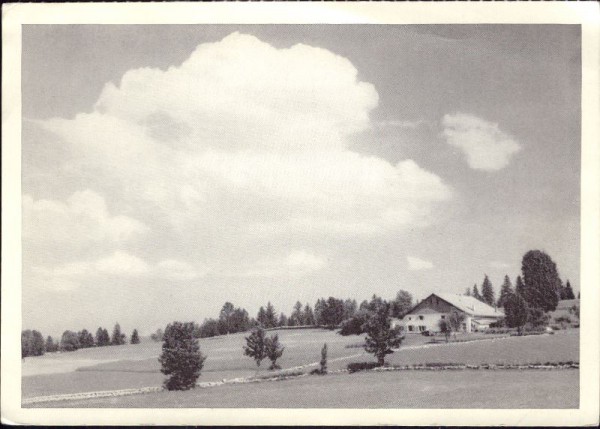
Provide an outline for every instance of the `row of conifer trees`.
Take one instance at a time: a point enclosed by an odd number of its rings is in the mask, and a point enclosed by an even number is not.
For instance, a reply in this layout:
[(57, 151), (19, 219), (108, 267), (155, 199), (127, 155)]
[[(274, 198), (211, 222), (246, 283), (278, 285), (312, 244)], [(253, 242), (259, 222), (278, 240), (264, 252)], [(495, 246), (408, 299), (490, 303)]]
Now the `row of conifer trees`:
[[(40, 356), (47, 352), (68, 351), (73, 351), (83, 348), (122, 345), (127, 343), (126, 335), (122, 333), (119, 323), (116, 323), (111, 337), (105, 328), (99, 327), (96, 332), (95, 336), (85, 328), (77, 332), (69, 330), (64, 331), (59, 341), (56, 341), (52, 336), (48, 336), (45, 340), (42, 334), (36, 330), (26, 330), (22, 331), (21, 341), (22, 351), (22, 358), (29, 356)], [(134, 329), (130, 338), (130, 344), (138, 344), (140, 341), (137, 329)]]

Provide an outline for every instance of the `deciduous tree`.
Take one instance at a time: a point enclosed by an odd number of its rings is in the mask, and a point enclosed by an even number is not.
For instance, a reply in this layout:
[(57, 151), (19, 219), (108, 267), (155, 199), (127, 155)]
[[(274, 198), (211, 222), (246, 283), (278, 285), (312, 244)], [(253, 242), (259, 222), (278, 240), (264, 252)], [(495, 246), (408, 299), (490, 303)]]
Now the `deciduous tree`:
[(546, 312), (555, 310), (558, 303), (558, 291), (561, 284), (556, 265), (549, 255), (542, 251), (538, 250), (531, 250), (524, 255), (522, 261), (522, 270), (524, 286), (523, 298), (527, 301), (529, 307), (535, 307), (543, 309)]
[(413, 304), (413, 299), (412, 295), (408, 292), (404, 290), (399, 290), (396, 295), (395, 299), (392, 303), (392, 316), (398, 318), (402, 317), (412, 308)]
[(450, 315), (448, 320), (451, 328), (454, 333), (455, 338), (456, 337), (456, 333), (461, 331), (463, 327), (463, 324), (465, 320), (465, 314), (461, 312), (456, 311), (452, 311)]
[(60, 343), (60, 349), (63, 351), (74, 351), (80, 348), (78, 333), (66, 329), (62, 335)]
[(402, 340), (399, 328), (392, 328), (389, 307), (388, 305), (382, 305), (369, 319), (366, 325), (365, 330), (367, 334), (364, 347), (367, 352), (374, 354), (380, 366), (384, 364), (386, 355), (393, 353), (393, 349), (399, 347)]
[(446, 342), (450, 341), (449, 340), (450, 335), (452, 331), (452, 328), (448, 320), (444, 319), (440, 319), (438, 323), (438, 327), (440, 332), (444, 334)]
[(245, 337), (246, 343), (244, 347), (244, 354), (254, 359), (258, 368), (266, 355), (265, 331), (262, 327), (256, 327), (248, 337)]

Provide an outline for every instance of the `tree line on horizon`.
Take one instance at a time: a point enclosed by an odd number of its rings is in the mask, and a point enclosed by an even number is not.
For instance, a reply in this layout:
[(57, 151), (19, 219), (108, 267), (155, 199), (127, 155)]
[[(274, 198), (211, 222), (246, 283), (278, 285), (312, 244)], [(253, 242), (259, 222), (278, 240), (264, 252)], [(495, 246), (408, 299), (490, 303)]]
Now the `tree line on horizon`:
[[(85, 328), (77, 332), (69, 330), (64, 331), (59, 341), (55, 341), (54, 337), (48, 336), (45, 341), (42, 335), (38, 330), (23, 330), (21, 336), (22, 358), (30, 356), (40, 356), (47, 352), (55, 352), (60, 351), (69, 352), (84, 348), (123, 345), (126, 344), (126, 335), (122, 333), (119, 323), (116, 323), (113, 329), (112, 338), (106, 329), (101, 327), (97, 329), (95, 336)], [(138, 330), (134, 329), (130, 338), (130, 344), (139, 344), (140, 340)]]
[[(278, 313), (270, 300), (266, 305), (259, 308), (256, 317), (250, 317), (246, 309), (236, 306), (230, 302), (226, 302), (222, 307), (217, 318), (207, 318), (200, 325), (192, 321), (192, 330), (194, 338), (204, 338), (249, 331), (259, 327), (265, 329), (284, 327), (317, 326), (333, 329), (342, 326), (342, 335), (348, 335), (352, 333), (361, 334), (362, 330), (355, 327), (363, 325), (369, 314), (373, 313), (380, 305), (389, 303), (392, 317), (402, 317), (413, 305), (413, 297), (408, 291), (400, 290), (394, 299), (389, 302), (374, 294), (370, 301), (364, 300), (359, 305), (355, 299), (343, 299), (332, 297), (318, 299), (313, 308), (309, 303), (303, 304), (298, 300), (295, 304), (289, 317), (284, 312)], [(164, 337), (164, 331), (159, 328), (150, 337), (155, 341), (162, 341)]]

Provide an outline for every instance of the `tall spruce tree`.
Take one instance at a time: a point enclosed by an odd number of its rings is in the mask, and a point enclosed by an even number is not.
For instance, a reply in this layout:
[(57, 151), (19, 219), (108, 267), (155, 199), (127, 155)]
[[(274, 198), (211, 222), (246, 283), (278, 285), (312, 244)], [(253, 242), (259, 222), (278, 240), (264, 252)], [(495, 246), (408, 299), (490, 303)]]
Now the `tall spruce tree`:
[(542, 251), (538, 250), (530, 250), (523, 257), (521, 270), (523, 275), (524, 289), (523, 297), (527, 302), (529, 307), (540, 308), (546, 312), (555, 310), (558, 303), (558, 294), (561, 281), (559, 277), (556, 265), (549, 255)]
[(525, 295), (524, 294), (524, 288), (525, 288), (521, 275), (517, 276), (515, 286), (515, 293), (521, 296)]
[(139, 344), (140, 342), (139, 335), (137, 329), (134, 329), (131, 336), (130, 343), (133, 344)]
[(111, 341), (111, 345), (121, 345), (125, 344), (125, 335), (121, 333), (121, 329), (119, 323), (116, 323), (113, 330), (113, 333)]
[(464, 295), (467, 296), (471, 296), (471, 288), (467, 287)]
[(310, 304), (307, 303), (304, 308), (303, 317), (303, 324), (306, 325), (315, 325), (315, 317), (312, 309), (310, 305)]
[(260, 326), (266, 327), (266, 312), (263, 306), (262, 305), (259, 309), (257, 316), (257, 321)]
[(477, 284), (476, 283), (473, 287), (473, 290), (472, 295), (474, 298), (478, 300), (483, 301), (483, 297), (482, 296), (479, 292), (479, 290), (477, 286)]
[(58, 349), (58, 344), (54, 342), (54, 339), (50, 336), (48, 336), (46, 340), (46, 344), (45, 347), (47, 352), (56, 352)]
[(303, 324), (302, 303), (298, 301), (294, 305), (292, 313), (289, 320), (290, 324), (290, 326), (298, 326)]
[(508, 275), (505, 275), (503, 284), (502, 284), (500, 292), (500, 295), (498, 299), (498, 304), (497, 302), (498, 307), (504, 307), (504, 304), (508, 298), (509, 297), (514, 293), (510, 279)]
[(265, 327), (268, 328), (276, 327), (277, 325), (277, 316), (276, 311), (274, 307), (271, 303), (272, 302), (268, 302), (267, 307), (265, 311)]
[(571, 285), (569, 281), (570, 280), (567, 280), (565, 290), (565, 297), (564, 299), (568, 300), (575, 299), (575, 296)]
[(495, 302), (494, 293), (492, 284), (487, 275), (485, 275), (482, 285), (482, 291), (481, 293), (482, 297), (482, 301), (491, 306), (494, 306)]

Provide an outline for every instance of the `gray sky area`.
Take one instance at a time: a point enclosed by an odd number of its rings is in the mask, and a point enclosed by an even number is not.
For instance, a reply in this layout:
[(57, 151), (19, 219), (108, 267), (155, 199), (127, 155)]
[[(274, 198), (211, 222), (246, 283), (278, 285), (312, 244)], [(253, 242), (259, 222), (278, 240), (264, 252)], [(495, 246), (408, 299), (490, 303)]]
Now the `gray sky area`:
[(531, 249), (543, 249), (556, 261), (561, 277), (579, 291), (580, 117), (580, 26), (559, 25), (413, 26), (379, 25), (276, 25), (34, 26), (23, 26), (22, 83), (23, 105), (22, 175), (23, 203), (23, 326), (56, 336), (66, 329), (110, 327), (118, 321), (126, 332), (138, 327), (144, 335), (174, 320), (201, 320), (216, 316), (225, 300), (246, 308), (252, 315), (269, 300), (288, 315), (297, 300), (313, 303), (320, 297), (367, 299), (374, 293), (390, 299), (402, 288), (420, 299), (435, 291), (461, 293), (488, 274), (497, 293), (505, 273), (513, 279), (519, 274), (522, 254)]

